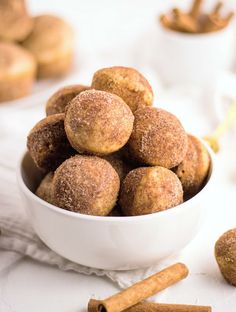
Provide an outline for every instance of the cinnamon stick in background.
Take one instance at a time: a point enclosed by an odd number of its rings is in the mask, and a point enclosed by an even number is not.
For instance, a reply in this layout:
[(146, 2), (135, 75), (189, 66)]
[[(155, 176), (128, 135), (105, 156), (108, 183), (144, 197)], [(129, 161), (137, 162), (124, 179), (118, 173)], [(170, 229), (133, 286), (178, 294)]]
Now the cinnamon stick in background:
[(226, 27), (234, 15), (233, 11), (232, 13), (231, 11), (226, 18), (222, 18), (220, 15), (220, 11), (223, 6), (223, 4), (222, 2), (218, 2), (215, 7), (212, 13), (207, 15), (206, 16), (205, 22), (203, 27), (203, 31), (206, 32), (210, 32), (220, 30)]
[(231, 21), (235, 14), (234, 12), (230, 12), (226, 18), (224, 19), (227, 25), (230, 21)]
[(160, 21), (163, 27), (167, 28), (167, 29), (176, 31), (180, 31), (178, 27), (178, 25), (176, 25), (176, 21), (170, 18), (169, 16), (162, 14), (160, 17)]
[(228, 26), (229, 22), (230, 22), (234, 15), (234, 12), (230, 12), (227, 17), (223, 19), (219, 15), (214, 13), (212, 14), (207, 15), (205, 21), (203, 28), (203, 31), (206, 32), (211, 32), (220, 30)]
[(173, 24), (171, 20), (165, 15), (164, 14), (160, 16), (160, 21), (164, 27), (169, 29), (173, 29)]
[(188, 269), (183, 263), (177, 263), (139, 282), (124, 290), (119, 293), (112, 296), (104, 300), (98, 300), (90, 299), (88, 306), (88, 312), (119, 312), (124, 310), (132, 306), (164, 289), (170, 286), (187, 277), (188, 273)]
[(168, 16), (163, 14), (160, 17), (160, 21), (163, 27), (165, 27), (165, 28), (177, 31), (180, 31), (179, 27), (176, 24), (175, 20), (174, 20)]
[(210, 15), (206, 15), (205, 18), (204, 22), (202, 26), (202, 31), (206, 33), (209, 32), (213, 32), (221, 29), (222, 27), (223, 29), (222, 21), (214, 14), (208, 14)]
[(211, 307), (207, 306), (186, 305), (178, 304), (163, 304), (159, 303), (143, 302), (123, 311), (124, 312), (210, 312), (212, 311)]
[(189, 14), (193, 19), (197, 20), (199, 16), (200, 12), (200, 9), (203, 1), (201, 0), (195, 0), (193, 3), (192, 7)]
[(222, 2), (218, 2), (215, 7), (213, 13), (214, 14), (219, 14), (220, 11), (223, 5), (223, 3)]
[(218, 2), (210, 14), (206, 14), (201, 12), (201, 8), (203, 0), (193, 0), (192, 6), (189, 12), (182, 12), (180, 9), (176, 8), (172, 10), (172, 16), (165, 15), (160, 18), (161, 24), (166, 28), (180, 32), (195, 34), (200, 33), (205, 33), (217, 31), (227, 27), (234, 15), (231, 11), (226, 17), (222, 17), (220, 13), (224, 2)]
[(197, 33), (198, 31), (198, 27), (197, 20), (193, 19), (189, 14), (184, 13), (180, 10), (176, 8), (175, 8), (172, 10), (175, 22), (175, 25), (178, 26), (179, 30), (180, 31), (190, 33)]

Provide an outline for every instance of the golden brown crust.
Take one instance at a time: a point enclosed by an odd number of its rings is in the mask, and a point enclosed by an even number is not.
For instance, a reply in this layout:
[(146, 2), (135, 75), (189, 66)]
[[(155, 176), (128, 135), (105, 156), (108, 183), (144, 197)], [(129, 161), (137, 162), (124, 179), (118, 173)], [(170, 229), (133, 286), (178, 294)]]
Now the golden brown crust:
[(101, 91), (89, 90), (81, 93), (72, 100), (66, 111), (65, 124), (65, 129), (69, 140), (71, 144), (77, 151), (91, 153), (99, 155), (106, 155), (115, 152), (125, 145), (128, 140), (132, 130), (134, 117), (130, 109), (121, 98), (113, 94)]
[(210, 165), (210, 157), (206, 149), (199, 139), (191, 135), (188, 135), (188, 149), (185, 157), (183, 161), (175, 168), (173, 170), (179, 178), (182, 184), (184, 192), (185, 198), (189, 198), (193, 196), (200, 191), (208, 174), (209, 169)]
[(11, 43), (4, 42), (0, 42), (0, 101), (6, 101), (16, 99), (26, 95), (31, 91), (35, 76), (36, 70), (36, 63), (32, 55), (26, 50), (15, 44)]
[(99, 90), (106, 91), (117, 95), (121, 97), (131, 109), (134, 112), (139, 108), (147, 106), (151, 106), (153, 102), (153, 92), (151, 87), (147, 80), (136, 70), (132, 68), (124, 67), (120, 67), (116, 66), (99, 70), (94, 74), (92, 82), (92, 88)]
[(171, 208), (183, 202), (183, 193), (182, 186), (177, 176), (171, 171), (162, 167), (157, 166), (155, 167), (133, 169), (127, 176), (122, 183), (119, 203), (120, 203), (123, 213), (130, 216), (141, 215), (148, 214)]
[(31, 156), (37, 166), (41, 169), (45, 171), (55, 170), (63, 161), (76, 153), (70, 145), (65, 133), (64, 126), (64, 114), (55, 114), (57, 115), (52, 115), (45, 118), (36, 124), (30, 132), (27, 139), (27, 146)]
[(25, 39), (31, 31), (33, 26), (33, 22), (27, 11), (26, 5), (24, 0), (1, 0), (0, 3), (0, 38), (11, 41), (21, 41)]
[(85, 156), (77, 155), (62, 163), (62, 165), (56, 170), (53, 181), (53, 199), (58, 206), (68, 210), (85, 214), (105, 216), (112, 210), (115, 205), (119, 189), (120, 183), (118, 175), (111, 165), (104, 159), (94, 156)]
[(67, 73), (70, 68), (72, 64), (73, 51), (74, 47), (73, 31), (71, 27), (65, 21), (58, 17), (51, 15), (41, 15), (34, 18), (34, 27), (31, 33), (23, 43), (23, 44), (35, 57), (37, 61), (38, 65), (38, 78), (46, 78), (60, 76)]
[(236, 228), (235, 228), (228, 231), (221, 236), (218, 240), (215, 245), (215, 256), (220, 270), (224, 278), (231, 284), (235, 286), (236, 286)]
[(170, 113), (164, 110), (151, 107), (146, 107), (136, 111), (134, 114), (135, 118), (133, 130), (128, 143), (129, 153), (140, 162), (149, 165), (159, 165), (170, 169), (178, 165), (185, 157), (187, 150), (188, 139), (183, 127), (178, 119)]
[(52, 182), (54, 174), (53, 172), (49, 172), (42, 180), (35, 192), (36, 195), (45, 201), (51, 204), (53, 204), (52, 193)]
[(46, 114), (47, 116), (60, 113), (64, 113), (66, 107), (71, 100), (79, 94), (84, 91), (90, 89), (90, 87), (78, 84), (74, 85), (72, 85), (66, 86), (61, 88), (52, 95), (48, 100), (46, 106)]

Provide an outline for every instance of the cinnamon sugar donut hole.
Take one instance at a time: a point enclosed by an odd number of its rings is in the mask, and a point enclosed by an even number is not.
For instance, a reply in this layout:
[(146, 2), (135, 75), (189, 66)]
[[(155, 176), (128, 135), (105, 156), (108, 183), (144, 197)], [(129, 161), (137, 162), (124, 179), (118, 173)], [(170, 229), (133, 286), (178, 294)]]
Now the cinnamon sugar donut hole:
[(121, 189), (119, 203), (125, 216), (132, 216), (150, 214), (171, 208), (183, 202), (183, 191), (181, 183), (176, 175), (168, 169), (158, 166), (153, 167), (139, 168), (133, 170), (127, 175), (122, 184)]
[(34, 82), (36, 71), (36, 63), (32, 55), (28, 51), (13, 43), (7, 42), (0, 42), (0, 102), (12, 100), (23, 97), (30, 93)]
[(188, 149), (186, 155), (181, 163), (173, 170), (179, 178), (182, 184), (185, 198), (187, 199), (193, 196), (198, 193), (201, 189), (208, 174), (210, 165), (210, 157), (206, 149), (199, 139), (192, 135), (188, 135)]
[(153, 92), (151, 87), (147, 80), (136, 70), (132, 68), (124, 67), (120, 67), (116, 66), (118, 67), (113, 67), (101, 69), (96, 72), (93, 77), (92, 84), (92, 88), (109, 92), (117, 95), (122, 98), (131, 109), (133, 113), (139, 108), (147, 106), (151, 106), (153, 102)]
[(38, 74), (37, 72), (39, 78), (50, 78), (55, 77), (62, 76), (68, 73), (72, 66), (73, 55), (74, 49), (74, 37), (72, 28), (62, 19), (58, 17), (51, 15), (41, 15), (34, 18), (34, 26), (32, 31), (23, 43), (24, 47), (30, 51), (34, 55), (36, 60), (38, 64)]
[(187, 152), (188, 138), (184, 129), (177, 117), (164, 110), (151, 107), (146, 107), (138, 110), (134, 113), (135, 119), (132, 133), (128, 143), (129, 154), (138, 161), (147, 165), (156, 165), (165, 167), (169, 169), (178, 165), (184, 158)]
[(78, 85), (71, 85), (64, 87), (61, 88), (50, 97), (47, 102), (46, 107), (46, 114), (47, 116), (60, 113), (64, 113), (66, 108), (66, 107), (72, 99), (82, 92), (90, 89), (90, 87), (82, 85), (76, 84)]
[(33, 22), (27, 11), (26, 4), (24, 0), (0, 0), (0, 38), (4, 40), (11, 41), (22, 41), (28, 36), (31, 31), (33, 27)]
[(65, 132), (64, 125), (64, 114), (55, 114), (47, 117), (37, 123), (30, 132), (27, 138), (27, 145), (29, 152), (37, 167), (45, 171), (55, 170), (63, 161), (76, 153), (70, 145)]
[(215, 256), (220, 270), (222, 274), (226, 281), (232, 285), (236, 286), (236, 228), (235, 228), (228, 231), (221, 236), (218, 240), (215, 245)]
[(104, 159), (94, 156), (87, 156), (77, 155), (72, 157), (61, 164), (55, 172), (52, 189), (53, 199), (56, 205), (61, 208), (75, 212), (92, 215), (103, 216), (108, 215), (115, 205), (119, 191), (120, 183), (118, 175), (112, 166)]
[(49, 172), (42, 180), (35, 192), (35, 193), (38, 197), (51, 204), (53, 204), (52, 195), (52, 182), (54, 174), (53, 172)]
[(83, 152), (100, 155), (106, 155), (115, 152), (125, 145), (129, 138), (132, 130), (134, 117), (130, 109), (122, 99), (115, 95), (104, 91), (89, 90), (81, 93), (72, 100), (66, 111), (65, 124), (65, 129), (69, 140), (72, 146), (79, 152)]

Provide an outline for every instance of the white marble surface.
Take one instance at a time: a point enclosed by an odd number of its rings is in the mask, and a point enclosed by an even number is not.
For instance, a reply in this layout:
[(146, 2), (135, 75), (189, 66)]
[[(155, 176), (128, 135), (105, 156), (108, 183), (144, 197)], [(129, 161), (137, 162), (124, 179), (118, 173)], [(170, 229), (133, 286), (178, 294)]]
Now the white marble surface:
[[(141, 69), (150, 80), (155, 91), (156, 98), (155, 105), (165, 108), (177, 114), (181, 119), (187, 130), (199, 135), (205, 134), (212, 130), (217, 122), (217, 115), (212, 104), (205, 99), (193, 88), (180, 87), (167, 90), (163, 88), (158, 77), (150, 66), (150, 49), (139, 42), (148, 42), (147, 33), (155, 28), (155, 15), (172, 1), (134, 1), (130, 0), (113, 1), (103, 0), (99, 1), (47, 0), (30, 0), (31, 11), (35, 13), (49, 11), (58, 13), (70, 20), (78, 31), (78, 47), (77, 51), (78, 65), (78, 73), (70, 79), (83, 83), (89, 83), (94, 70), (103, 66), (118, 64), (135, 66)], [(223, 139), (221, 152), (217, 158), (217, 178), (213, 196), (207, 201), (205, 221), (202, 230), (192, 244), (185, 249), (182, 256), (190, 269), (190, 276), (183, 282), (154, 297), (154, 301), (212, 305), (213, 311), (218, 312), (226, 311), (234, 312), (236, 308), (236, 288), (228, 285), (221, 276), (214, 259), (214, 244), (219, 235), (228, 229), (236, 226), (236, 191), (236, 160), (235, 129)], [(118, 290), (117, 286), (107, 279), (94, 276), (87, 276), (72, 272), (63, 272), (55, 268), (23, 258), (12, 264), (0, 273), (0, 312), (31, 312), (46, 311), (69, 312), (85, 312), (88, 299), (93, 296), (102, 298), (108, 296)], [(0, 163), (1, 174), (7, 171), (20, 155), (13, 155), (9, 158), (9, 151), (18, 149), (18, 154), (24, 149), (25, 135), (36, 120), (43, 116), (42, 105), (51, 91), (47, 90), (37, 97), (37, 90), (33, 102), (34, 108), (30, 99), (23, 100), (15, 105), (3, 106), (0, 112), (1, 122), (5, 130), (0, 133), (1, 145), (1, 159), (6, 155), (4, 163)], [(0, 264), (12, 260), (8, 252), (0, 250)], [(7, 209), (7, 199), (0, 197), (0, 209)], [(13, 120), (5, 118), (4, 112), (13, 111)], [(22, 126), (24, 111), (28, 116), (26, 128)], [(8, 183), (6, 175), (0, 177)], [(11, 136), (15, 139), (13, 148)]]

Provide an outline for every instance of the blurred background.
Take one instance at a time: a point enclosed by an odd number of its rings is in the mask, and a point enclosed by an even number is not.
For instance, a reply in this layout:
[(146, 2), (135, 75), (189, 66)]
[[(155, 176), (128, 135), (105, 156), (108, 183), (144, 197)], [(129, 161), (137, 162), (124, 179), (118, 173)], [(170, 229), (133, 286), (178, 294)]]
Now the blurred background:
[[(156, 34), (159, 23), (159, 14), (167, 12), (170, 8), (177, 7), (185, 9), (190, 7), (192, 1), (168, 0), (163, 1), (157, 0), (148, 0), (144, 1), (138, 0), (122, 0), (116, 1), (102, 0), (98, 1), (88, 0), (84, 1), (76, 0), (69, 0), (65, 1), (61, 0), (43, 0), (39, 1), (35, 0), (29, 0), (29, 9), (34, 15), (49, 12), (54, 13), (64, 18), (73, 25), (76, 32), (77, 42), (77, 59), (82, 68), (86, 68), (87, 75), (82, 78), (87, 83), (91, 81), (91, 76), (96, 69), (116, 64), (121, 64), (125, 66), (135, 66), (141, 69), (145, 66), (152, 68), (149, 56), (156, 58), (160, 52), (161, 46), (155, 46), (157, 37)], [(224, 2), (227, 10), (232, 8), (236, 9), (236, 2), (233, 0), (228, 0)], [(211, 0), (205, 0), (203, 6), (208, 10), (214, 6), (217, 1)]]
[[(48, 97), (61, 86), (73, 83), (90, 84), (94, 72), (102, 67), (113, 66), (117, 65), (135, 67), (149, 80), (155, 95), (155, 105), (171, 111), (176, 114), (183, 122), (188, 131), (202, 135), (214, 128), (221, 118), (223, 105), (221, 100), (230, 95), (229, 102), (235, 94), (234, 89), (236, 78), (223, 75), (219, 88), (217, 80), (204, 86), (189, 82), (183, 84), (177, 76), (169, 85), (165, 80), (166, 69), (171, 71), (172, 63), (178, 64), (181, 54), (180, 52), (176, 53), (178, 42), (167, 55), (167, 46), (161, 41), (159, 15), (167, 12), (176, 7), (186, 10), (190, 8), (192, 1), (168, 0), (164, 1), (150, 0), (142, 1), (126, 0), (114, 1), (102, 0), (98, 1), (58, 0), (27, 0), (28, 10), (32, 16), (47, 13), (56, 15), (66, 20), (74, 28), (76, 41), (74, 63), (72, 71), (62, 79), (41, 81), (35, 84), (31, 95), (16, 101), (14, 109), (22, 107), (28, 107), (34, 105), (44, 106)], [(224, 2), (223, 13), (236, 9), (236, 1), (228, 0)], [(211, 11), (217, 1), (207, 0), (203, 2), (203, 11)], [(189, 54), (188, 56), (193, 64), (199, 60), (198, 54)], [(235, 24), (231, 23), (230, 27), (234, 33), (235, 38)], [(9, 109), (10, 105), (2, 104), (1, 109)], [(189, 119), (190, 114), (194, 117), (195, 122)], [(197, 64), (200, 71), (205, 67)]]

